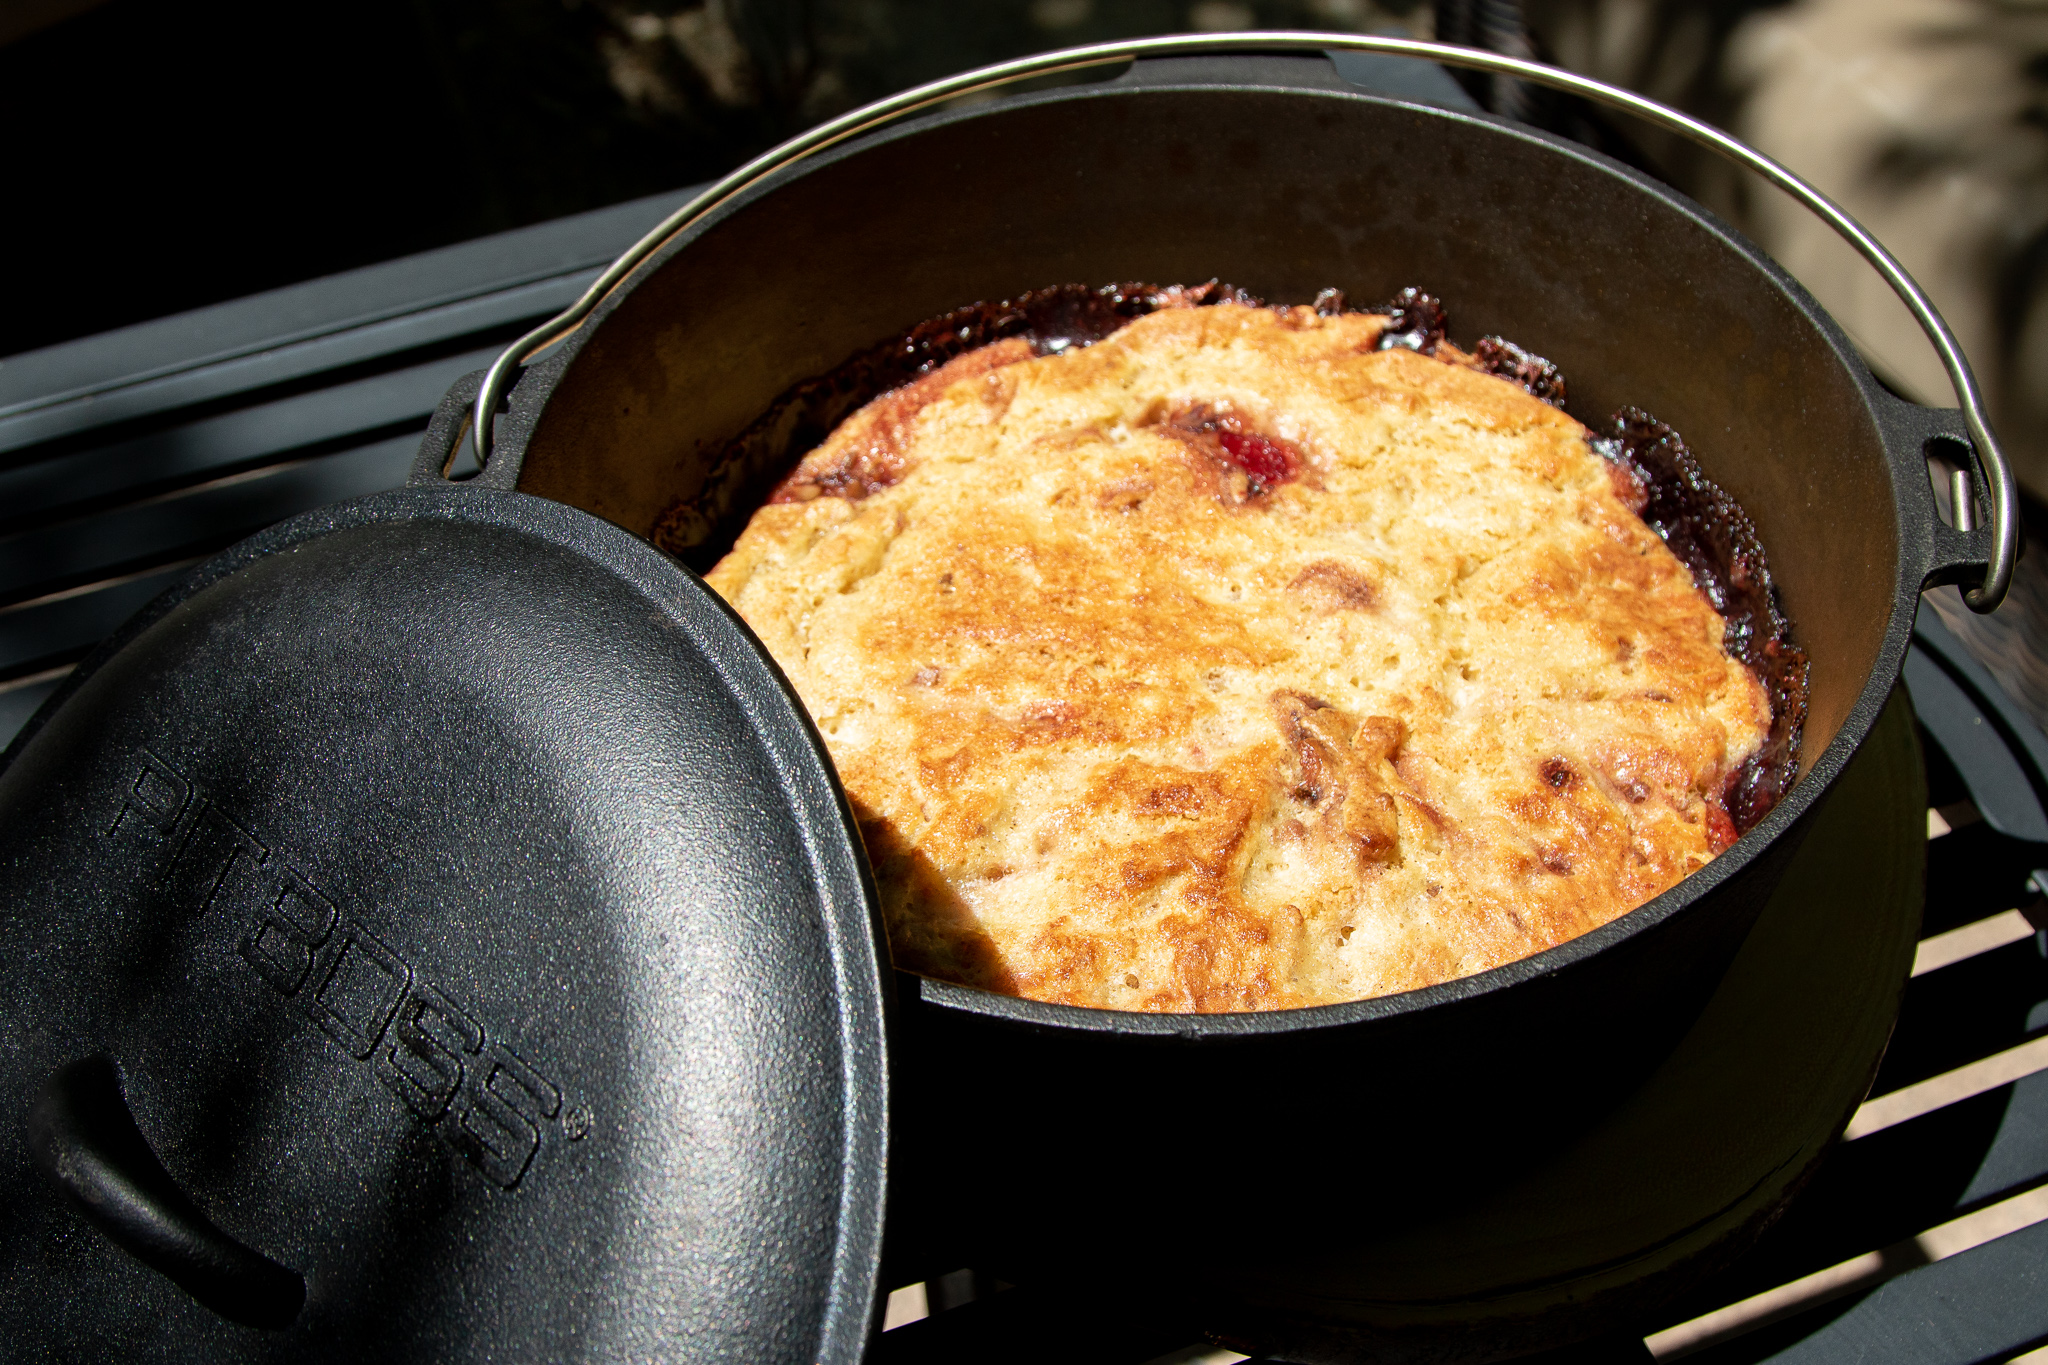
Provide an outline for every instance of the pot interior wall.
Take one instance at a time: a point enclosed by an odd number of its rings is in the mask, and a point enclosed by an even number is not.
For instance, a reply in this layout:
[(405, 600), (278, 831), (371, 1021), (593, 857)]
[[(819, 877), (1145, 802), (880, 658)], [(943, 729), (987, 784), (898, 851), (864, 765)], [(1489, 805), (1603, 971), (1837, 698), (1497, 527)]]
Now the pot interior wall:
[(824, 157), (673, 245), (582, 332), (562, 364), (537, 370), (528, 382), (553, 385), (527, 447), (520, 488), (588, 509), (642, 535), (678, 495), (703, 495), (707, 556), (739, 529), (768, 471), (719, 468), (712, 456), (784, 391), (919, 321), (962, 305), (1060, 282), (1196, 282), (1218, 276), (1276, 302), (1303, 302), (1328, 285), (1367, 305), (1414, 283), (1446, 301), (1456, 342), (1499, 333), (1558, 362), (1571, 384), (1570, 411), (1594, 427), (1627, 402), (1669, 421), (1755, 520), (1797, 635), (1813, 660), (1806, 765), (1833, 739), (1876, 663), (1894, 600), (1899, 536), (1889, 469), (1855, 359), (1752, 252), (1660, 188), (1583, 152), (1480, 120), (1333, 92), (1269, 89), (1121, 87), (1111, 84), (955, 113)]

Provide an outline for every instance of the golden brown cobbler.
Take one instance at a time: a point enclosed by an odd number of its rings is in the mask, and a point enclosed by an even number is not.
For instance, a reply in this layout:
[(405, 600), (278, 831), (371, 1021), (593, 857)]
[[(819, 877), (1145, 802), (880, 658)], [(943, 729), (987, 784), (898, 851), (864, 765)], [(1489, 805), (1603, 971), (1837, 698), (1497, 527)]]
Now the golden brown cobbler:
[(930, 976), (1048, 1001), (1126, 1010), (1234, 1012), (1334, 1002), (1423, 987), (1522, 958), (1613, 920), (1706, 863), (1735, 837), (1720, 797), (1726, 777), (1764, 742), (1772, 711), (1757, 677), (1722, 651), (1723, 620), (1636, 511), (1642, 490), (1592, 448), (1580, 423), (1446, 344), (1433, 355), (1377, 347), (1386, 317), (1224, 304), (1153, 312), (1088, 348), (1039, 357), (1014, 338), (969, 353), (858, 411), (784, 481), (708, 579), (765, 640), (817, 721), (852, 800), (878, 877), (896, 964)]

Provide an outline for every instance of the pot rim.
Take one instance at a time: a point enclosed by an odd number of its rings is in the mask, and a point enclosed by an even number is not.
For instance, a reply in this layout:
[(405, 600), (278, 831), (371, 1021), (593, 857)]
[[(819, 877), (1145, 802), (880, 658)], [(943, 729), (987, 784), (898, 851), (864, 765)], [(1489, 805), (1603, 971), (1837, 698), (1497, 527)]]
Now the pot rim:
[[(815, 153), (967, 95), (1000, 92), (1022, 80), (1159, 57), (1271, 53), (1330, 56), (1333, 49), (1414, 58), (1521, 79), (1627, 112), (1686, 138), (1763, 177), (1829, 225), (1884, 277), (1936, 349), (1958, 399), (1970, 450), (1992, 494), (1992, 524), (1982, 585), (1963, 594), (1968, 605), (1980, 614), (1995, 610), (2005, 595), (2018, 551), (2018, 494), (1967, 358), (1945, 321), (1909, 272), (1856, 220), (1789, 168), (1721, 130), (1632, 91), (1549, 65), (1475, 48), (1391, 36), (1291, 31), (1166, 35), (1063, 49), (979, 68), (885, 97), (789, 139), (730, 173), (664, 219), (619, 256), (568, 308), (511, 343), (484, 372), (468, 414), (480, 468), (489, 473), (496, 415), (522, 368), (537, 354), (575, 335), (621, 285), (688, 228)], [(1442, 112), (1410, 101), (1382, 101)], [(1967, 470), (1957, 490), (1970, 489)]]
[[(652, 244), (590, 308), (518, 387), (516, 407), (542, 404), (591, 336), (636, 288), (703, 235), (798, 178), (869, 150), (940, 128), (1052, 103), (1194, 91), (1275, 93), (1393, 107), (1453, 122), (1477, 137), (1512, 137), (1621, 179), (1719, 238), (1786, 295), (1826, 342), (1872, 410), (1893, 486), (1896, 521), (1894, 601), (1877, 660), (1835, 735), (1766, 816), (1721, 854), (1659, 895), (1592, 931), (1499, 967), (1417, 989), (1353, 1001), (1261, 1011), (1155, 1014), (1037, 1001), (906, 973), (925, 1004), (1037, 1029), (1165, 1038), (1197, 1043), (1278, 1034), (1317, 1034), (1414, 1016), (1435, 1008), (1475, 1001), (1521, 985), (1563, 975), (1587, 960), (1662, 925), (1748, 868), (1817, 806), (1871, 731), (1900, 673), (1921, 588), (1964, 563), (1983, 563), (1986, 544), (1999, 531), (1956, 532), (1941, 524), (1927, 480), (1917, 440), (1965, 439), (1958, 430), (1898, 431), (1910, 426), (1967, 427), (1968, 412), (1924, 409), (1893, 396), (1878, 383), (1838, 325), (1806, 290), (1763, 251), (1705, 207), (1611, 157), (1553, 134), (1505, 120), (1374, 94), (1361, 89), (1306, 88), (1265, 81), (1231, 82), (1172, 78), (1142, 83), (1111, 81), (1042, 90), (890, 124), (751, 175), (721, 196), (717, 186), (699, 199), (702, 209), (675, 230), (649, 233)], [(499, 478), (516, 479), (525, 441), (485, 463), (513, 466)], [(1274, 34), (1237, 35), (1238, 46), (1271, 54)], [(1434, 55), (1440, 44), (1412, 54), (1405, 43), (1393, 55)], [(1312, 57), (1339, 35), (1310, 35), (1320, 45)], [(479, 410), (490, 392), (488, 375), (475, 402)], [(784, 679), (792, 706), (803, 705)], [(1191, 55), (1177, 48), (1158, 55)]]

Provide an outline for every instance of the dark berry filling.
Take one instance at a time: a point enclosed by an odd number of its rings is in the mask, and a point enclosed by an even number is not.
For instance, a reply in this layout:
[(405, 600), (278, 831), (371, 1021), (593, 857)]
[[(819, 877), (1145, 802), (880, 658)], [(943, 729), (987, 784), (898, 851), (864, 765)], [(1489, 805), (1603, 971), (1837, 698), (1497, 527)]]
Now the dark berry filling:
[(1305, 464), (1299, 450), (1287, 441), (1250, 430), (1236, 414), (1204, 404), (1198, 404), (1173, 412), (1163, 424), (1163, 429), (1222, 468), (1242, 475), (1245, 485), (1228, 500), (1243, 503), (1259, 497), (1277, 485), (1299, 478)]
[(1300, 465), (1299, 458), (1286, 446), (1277, 441), (1260, 435), (1226, 429), (1217, 433), (1231, 463), (1243, 471), (1256, 489), (1262, 489), (1297, 477)]
[(1552, 362), (1498, 336), (1487, 336), (1478, 341), (1473, 353), (1481, 368), (1518, 385), (1535, 397), (1562, 410), (1567, 401), (1565, 380), (1559, 368)]
[(1386, 314), (1389, 319), (1377, 342), (1377, 348), (1383, 350), (1399, 346), (1425, 355), (1434, 355), (1446, 334), (1448, 317), (1440, 300), (1410, 285), (1401, 290), (1390, 303), (1364, 311)]
[(1594, 448), (1628, 472), (1641, 492), (1638, 513), (1690, 571), (1697, 586), (1724, 619), (1724, 650), (1753, 669), (1767, 691), (1773, 716), (1771, 729), (1761, 749), (1728, 775), (1720, 797), (1736, 832), (1745, 832), (1763, 818), (1795, 780), (1802, 729), (1807, 710), (1808, 660), (1791, 638), (1753, 522), (1732, 497), (1706, 477), (1680, 435), (1664, 423), (1638, 408), (1624, 407), (1611, 420), (1611, 435), (1593, 440)]

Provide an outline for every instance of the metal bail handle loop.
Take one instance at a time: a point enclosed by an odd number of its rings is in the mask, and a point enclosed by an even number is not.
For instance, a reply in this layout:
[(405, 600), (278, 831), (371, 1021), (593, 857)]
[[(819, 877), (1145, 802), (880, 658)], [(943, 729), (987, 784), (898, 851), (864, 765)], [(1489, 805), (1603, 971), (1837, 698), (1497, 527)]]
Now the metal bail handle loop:
[(1988, 482), (1993, 548), (1983, 583), (1962, 594), (1973, 611), (1993, 611), (2006, 596), (2018, 551), (2018, 489), (1989, 423), (1977, 382), (1957, 341), (1926, 295), (1898, 261), (1844, 210), (1785, 166), (1718, 129), (1635, 93), (1551, 66), (1473, 48), (1389, 36), (1279, 31), (1259, 31), (1137, 39), (1068, 49), (984, 67), (901, 92), (811, 129), (743, 165), (666, 218), (619, 257), (568, 309), (513, 342), (490, 366), (476, 398), (472, 426), (481, 465), (489, 462), (495, 417), (519, 370), (537, 353), (571, 335), (619, 284), (669, 239), (773, 173), (846, 139), (960, 96), (993, 91), (1022, 80), (1152, 57), (1249, 52), (1352, 50), (1428, 60), (1465, 69), (1505, 75), (1614, 107), (1701, 145), (1765, 178), (1827, 223), (1881, 274), (1913, 315), (1941, 358)]

